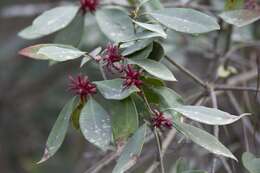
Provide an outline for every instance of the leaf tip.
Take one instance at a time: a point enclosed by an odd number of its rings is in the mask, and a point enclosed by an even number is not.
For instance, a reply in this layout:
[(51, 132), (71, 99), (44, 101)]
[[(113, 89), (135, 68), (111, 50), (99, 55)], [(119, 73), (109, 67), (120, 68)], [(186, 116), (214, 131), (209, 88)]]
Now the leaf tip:
[(44, 153), (40, 161), (39, 161), (35, 164), (40, 164), (48, 160), (51, 156), (49, 153), (49, 150), (47, 146), (46, 145), (44, 152)]

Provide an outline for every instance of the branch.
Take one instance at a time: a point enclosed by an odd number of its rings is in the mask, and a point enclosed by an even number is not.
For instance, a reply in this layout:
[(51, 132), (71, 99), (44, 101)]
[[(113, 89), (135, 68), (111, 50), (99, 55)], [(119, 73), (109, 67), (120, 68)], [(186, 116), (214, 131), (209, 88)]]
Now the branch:
[(192, 79), (193, 79), (193, 81), (200, 85), (202, 87), (206, 89), (208, 88), (205, 82), (201, 80), (198, 76), (194, 75), (194, 74), (184, 67), (178, 64), (169, 57), (167, 55), (165, 56), (167, 60), (171, 63), (177, 68), (188, 76)]

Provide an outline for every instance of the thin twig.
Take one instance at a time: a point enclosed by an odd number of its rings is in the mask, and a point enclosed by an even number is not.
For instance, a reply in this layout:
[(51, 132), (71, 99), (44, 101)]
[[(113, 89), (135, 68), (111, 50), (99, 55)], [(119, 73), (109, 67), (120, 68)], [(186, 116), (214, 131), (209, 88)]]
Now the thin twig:
[(207, 84), (206, 86), (205, 82), (202, 81), (199, 77), (195, 75), (187, 69), (184, 67), (176, 63), (176, 62), (166, 55), (165, 58), (177, 68), (191, 78), (195, 82), (204, 88), (207, 89)]
[(243, 91), (256, 92), (260, 91), (260, 89), (253, 87), (249, 87), (237, 86), (221, 85), (215, 85), (215, 89), (214, 87), (215, 90), (232, 91)]
[(161, 173), (165, 173), (164, 163), (163, 160), (162, 145), (160, 138), (158, 134), (157, 128), (154, 128), (153, 133), (154, 133), (157, 144), (158, 152), (159, 159), (160, 163)]

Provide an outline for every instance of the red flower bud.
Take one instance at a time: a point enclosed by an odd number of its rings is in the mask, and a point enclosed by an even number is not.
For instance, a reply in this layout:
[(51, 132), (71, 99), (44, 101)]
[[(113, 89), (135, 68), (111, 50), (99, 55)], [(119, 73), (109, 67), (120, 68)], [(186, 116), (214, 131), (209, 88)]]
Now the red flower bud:
[(80, 0), (81, 6), (81, 8), (85, 14), (87, 11), (93, 12), (96, 11), (96, 10), (99, 5), (99, 0)]
[(161, 112), (155, 109), (153, 111), (154, 113), (152, 119), (152, 126), (157, 128), (161, 128), (164, 127), (170, 129), (172, 128), (172, 122), (169, 118), (165, 118), (164, 114)]
[(124, 79), (123, 84), (124, 88), (127, 88), (134, 85), (135, 86), (138, 88), (140, 88), (143, 83), (140, 79), (141, 73), (138, 71), (134, 70), (132, 66), (131, 65), (127, 65), (127, 66), (124, 70), (125, 73), (123, 77), (122, 78)]
[(105, 64), (105, 66), (106, 66), (108, 70), (113, 71), (113, 69), (118, 70), (116, 71), (122, 72), (122, 65), (118, 63), (123, 59), (123, 56), (120, 54), (119, 49), (117, 45), (114, 45), (110, 43), (111, 44), (108, 44), (105, 50), (105, 52), (103, 56), (103, 59), (102, 59)]
[(74, 78), (71, 76), (69, 76), (70, 83), (69, 86), (69, 90), (71, 90), (76, 95), (80, 96), (80, 98), (83, 102), (86, 98), (86, 97), (96, 93), (96, 85), (92, 83), (89, 81), (87, 76), (83, 76), (79, 75), (75, 78)]

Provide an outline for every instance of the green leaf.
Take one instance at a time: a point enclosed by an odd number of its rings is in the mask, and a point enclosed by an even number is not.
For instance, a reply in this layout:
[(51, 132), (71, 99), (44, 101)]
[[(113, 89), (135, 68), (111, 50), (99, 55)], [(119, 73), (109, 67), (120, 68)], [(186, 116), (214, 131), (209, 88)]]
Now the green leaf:
[(84, 105), (82, 102), (79, 102), (77, 106), (74, 108), (71, 118), (72, 124), (74, 128), (78, 130), (80, 128), (79, 121), (80, 114), (82, 109)]
[[(164, 8), (161, 2), (159, 1), (161, 0), (146, 0), (148, 1), (144, 0), (139, 0), (139, 2), (144, 4), (145, 10), (149, 12), (150, 11), (160, 10)], [(147, 1), (145, 3), (145, 5), (143, 1)]]
[(27, 27), (18, 33), (18, 36), (25, 39), (29, 40), (33, 39), (37, 39), (42, 37), (45, 36), (39, 33), (37, 33), (37, 31), (31, 26), (29, 26)]
[(45, 148), (44, 154), (42, 158), (38, 163), (39, 164), (44, 162), (54, 155), (58, 150), (62, 144), (69, 126), (70, 118), (71, 115), (73, 111), (75, 104), (75, 98), (74, 98), (68, 102), (63, 108), (58, 117), (48, 137), (47, 142)]
[(22, 31), (18, 34), (23, 38), (28, 39), (34, 39), (39, 38), (43, 36), (45, 36), (60, 30), (66, 27), (75, 17), (78, 11), (79, 7), (75, 6), (67, 6), (63, 7), (58, 7), (47, 11), (42, 14), (35, 19), (30, 27), (24, 28), (26, 29)]
[(187, 106), (181, 105), (174, 108), (172, 109), (180, 113), (186, 117), (199, 122), (210, 125), (225, 125), (233, 123), (237, 121), (244, 116), (249, 114), (243, 114), (240, 116), (235, 116), (228, 113), (214, 108), (210, 108), (202, 106)]
[(127, 14), (127, 13), (117, 8), (103, 8), (105, 9), (98, 10), (96, 13), (96, 18), (99, 26), (103, 33), (111, 40), (115, 42), (122, 42), (130, 40), (134, 38), (135, 38), (135, 36), (134, 27), (130, 17)]
[(132, 86), (128, 88), (124, 88), (123, 85), (123, 80), (121, 79), (114, 79), (112, 80), (107, 80), (94, 82), (97, 86), (98, 89), (103, 96), (107, 99), (118, 100), (122, 100), (126, 98), (131, 95), (131, 94), (139, 91), (138, 87)]
[(65, 28), (63, 30), (59, 31), (55, 37), (54, 43), (60, 44), (71, 45), (77, 47), (79, 44), (82, 38), (84, 27), (84, 15), (81, 14), (83, 13), (78, 13), (71, 23)]
[(133, 166), (136, 162), (141, 152), (143, 145), (145, 141), (146, 132), (147, 130), (147, 126), (144, 124), (143, 126), (139, 128), (129, 140), (125, 147), (124, 148), (119, 158), (115, 167), (112, 172), (113, 173), (122, 173), (126, 171)]
[(163, 104), (165, 109), (179, 107), (177, 106), (183, 105), (183, 101), (181, 97), (182, 96), (179, 96), (176, 92), (169, 88), (165, 87), (161, 86), (163, 87), (152, 87), (153, 90), (160, 96), (162, 104)]
[(197, 144), (203, 147), (209, 151), (215, 154), (227, 157), (232, 159), (237, 160), (235, 156), (221, 143), (218, 140), (218, 139), (207, 132), (196, 127), (192, 126), (188, 124), (183, 123), (176, 121), (174, 121), (174, 125), (176, 129), (182, 133), (188, 138), (190, 139)]
[(167, 35), (163, 28), (160, 24), (151, 24), (145, 23), (134, 21), (133, 21), (134, 23), (141, 27), (153, 32), (160, 34), (161, 37), (165, 39), (167, 38)]
[(173, 110), (168, 108), (174, 108), (178, 106), (183, 105), (183, 100), (176, 92), (169, 88), (163, 86), (159, 86), (157, 87), (152, 87), (152, 90), (159, 96), (160, 102), (159, 100), (159, 105), (161, 109), (165, 109), (162, 111), (166, 111), (168, 112), (172, 115), (174, 119), (179, 119), (180, 117), (179, 113)]
[(252, 153), (246, 152), (244, 154), (243, 152), (242, 158), (242, 162), (245, 168), (251, 173), (259, 173), (260, 171), (260, 158), (256, 158)]
[(128, 59), (128, 64), (134, 64), (139, 66), (145, 70), (152, 75), (163, 80), (170, 81), (176, 81), (176, 79), (170, 70), (164, 65), (160, 63), (153, 60), (147, 59)]
[(224, 12), (219, 15), (224, 21), (230, 24), (234, 25), (238, 27), (242, 27), (252, 23), (260, 19), (260, 11), (252, 10), (242, 9), (240, 10), (236, 10)]
[(101, 47), (97, 47), (97, 48), (90, 52), (89, 54), (85, 55), (86, 56), (82, 59), (80, 67), (82, 67), (93, 58), (95, 58), (100, 52), (101, 54), (102, 48)]
[(31, 46), (21, 50), (19, 53), (20, 54), (34, 59), (43, 60), (50, 60), (62, 62), (63, 61), (72, 60), (80, 57), (84, 55), (85, 53), (73, 47), (65, 45), (53, 44), (41, 44), (37, 45)]
[(146, 47), (143, 49), (136, 52), (132, 54), (126, 56), (130, 59), (143, 59), (148, 58), (152, 51), (153, 47), (153, 43), (150, 44)]
[(157, 20), (157, 21), (171, 29), (181, 32), (187, 33), (194, 34), (204, 33), (220, 29), (220, 27), (217, 22), (215, 18), (195, 10), (186, 8), (167, 8), (169, 9), (164, 9), (160, 11), (150, 13), (151, 16)]
[(80, 128), (85, 138), (91, 143), (103, 150), (107, 150), (108, 147), (111, 141), (112, 135), (111, 125), (111, 121), (109, 116), (108, 114), (101, 105), (95, 101), (92, 97), (90, 97), (85, 105), (82, 110), (80, 116)]
[(116, 141), (120, 140), (124, 140), (126, 139), (133, 133), (138, 129), (138, 115), (136, 107), (134, 102), (132, 98), (129, 97), (125, 99), (124, 100), (115, 102), (115, 104), (112, 108), (111, 106), (112, 124), (113, 135), (115, 140)]
[(165, 85), (164, 81), (163, 81), (159, 79), (148, 76), (142, 76), (141, 79), (145, 84), (146, 85), (150, 87), (164, 87)]
[(153, 40), (152, 39), (149, 39), (145, 40), (141, 40), (136, 42), (131, 46), (127, 47), (122, 53), (123, 56), (126, 56), (134, 53), (138, 51), (142, 50), (151, 44)]
[(151, 53), (148, 58), (156, 61), (160, 61), (164, 56), (165, 54), (164, 49), (160, 43), (155, 41), (154, 43), (153, 41), (153, 49)]

